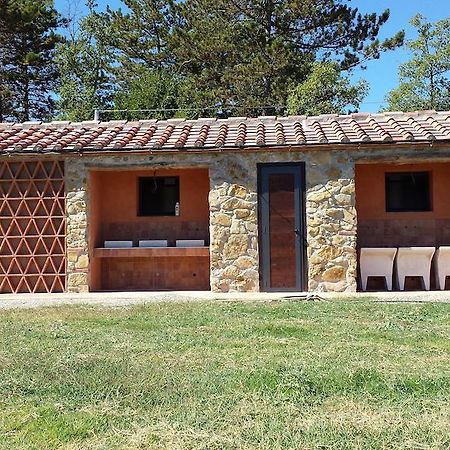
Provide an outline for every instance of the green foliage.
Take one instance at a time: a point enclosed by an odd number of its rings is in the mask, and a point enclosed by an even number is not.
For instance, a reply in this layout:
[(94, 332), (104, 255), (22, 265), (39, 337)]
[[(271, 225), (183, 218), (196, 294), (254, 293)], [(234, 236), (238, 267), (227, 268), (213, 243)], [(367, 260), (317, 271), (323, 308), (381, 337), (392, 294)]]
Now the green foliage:
[(426, 110), (430, 109), (443, 110), (450, 110), (450, 18), (433, 23), (429, 23), (422, 15), (417, 15), (409, 22), (417, 29), (418, 35), (417, 39), (408, 41), (407, 46), (412, 55), (411, 59), (400, 66), (399, 73), (400, 83), (398, 87), (390, 92), (387, 97), (387, 110), (403, 111)]
[[(301, 85), (309, 77), (313, 62), (334, 60), (340, 72), (362, 64), (368, 59), (377, 58), (381, 52), (401, 45), (403, 38), (402, 32), (382, 42), (376, 39), (380, 28), (389, 18), (389, 10), (378, 16), (374, 14), (363, 15), (340, 0), (238, 0), (231, 2), (227, 0), (187, 0), (180, 2), (169, 0), (126, 0), (126, 11), (107, 9), (105, 13), (94, 12), (99, 24), (95, 31), (95, 39), (107, 50), (114, 61), (112, 68), (115, 85), (118, 91), (116, 108), (134, 109), (136, 105), (144, 105), (146, 109), (167, 103), (167, 88), (155, 89), (140, 81), (142, 72), (155, 79), (162, 76), (166, 87), (168, 72), (177, 83), (176, 101), (170, 102), (191, 117), (203, 115), (238, 115), (285, 114), (290, 86)], [(358, 97), (347, 101), (353, 105), (359, 102)], [(347, 89), (346, 94), (360, 94), (361, 89), (356, 92)], [(147, 92), (140, 100), (135, 94)], [(335, 90), (340, 94), (342, 85)], [(150, 103), (145, 106), (144, 97)]]
[[(89, 14), (81, 21), (78, 34), (72, 41), (60, 47), (58, 63), (63, 74), (59, 91), (60, 98), (59, 107), (61, 116), (73, 120), (91, 118), (93, 109), (109, 108), (134, 110), (167, 109), (177, 109), (177, 88), (173, 75), (169, 73), (168, 66), (167, 38), (170, 30), (168, 5), (166, 1), (140, 0), (127, 0), (126, 4), (128, 13), (108, 7), (104, 13), (96, 11), (96, 3), (89, 1)], [(147, 118), (149, 113), (133, 113), (119, 113), (105, 118)], [(151, 116), (161, 118), (174, 115), (170, 112), (163, 114), (151, 114)]]
[(133, 112), (118, 114), (122, 118), (140, 118), (144, 119), (148, 117), (150, 112), (153, 118), (164, 119), (172, 117), (175, 114), (173, 110), (178, 108), (178, 82), (170, 72), (162, 70), (143, 70), (140, 74), (132, 79), (127, 83), (122, 83), (121, 89), (118, 90), (114, 98), (114, 104), (116, 109), (121, 110), (127, 109), (134, 110), (146, 110), (141, 113)]
[(94, 12), (100, 26), (96, 30), (96, 36), (99, 42), (109, 50), (117, 65), (116, 75), (119, 81), (127, 81), (143, 69), (159, 69), (167, 66), (171, 58), (168, 48), (168, 41), (171, 31), (172, 20), (171, 15), (171, 0), (124, 0), (128, 12), (120, 10), (112, 10), (109, 5), (105, 13)]
[(312, 62), (332, 59), (337, 61), (341, 69), (348, 69), (361, 64), (368, 59), (377, 58), (382, 51), (395, 48), (403, 42), (403, 32), (382, 42), (376, 40), (380, 27), (389, 19), (389, 10), (378, 17), (374, 14), (363, 15), (340, 0), (239, 0), (231, 2), (227, 0), (186, 0), (175, 5), (176, 25), (170, 42), (178, 72), (187, 78), (189, 103), (203, 107), (219, 104), (223, 107), (232, 106), (234, 114), (268, 114), (283, 113), (286, 105), (289, 87), (303, 83), (309, 75)]
[[(236, 115), (285, 114), (290, 88), (312, 85), (317, 88), (317, 61), (331, 67), (327, 83), (334, 79), (338, 85), (326, 91), (334, 91), (329, 99), (320, 103), (325, 109), (316, 108), (317, 112), (341, 109), (344, 102), (351, 106), (358, 105), (364, 89), (362, 85), (352, 87), (345, 83), (345, 77), (331, 75), (363, 65), (368, 59), (378, 58), (381, 52), (394, 49), (403, 43), (403, 32), (383, 41), (378, 40), (379, 31), (389, 18), (389, 10), (380, 14), (361, 14), (345, 0), (123, 0), (124, 8), (99, 10), (94, 0), (87, 0), (89, 14), (78, 23), (78, 29), (63, 42), (53, 31), (61, 23), (51, 0), (37, 2), (30, 0), (0, 0), (0, 59), (0, 117), (24, 120), (30, 118), (46, 118), (53, 113), (56, 98), (60, 118), (78, 120), (92, 118), (92, 109), (177, 109), (190, 117), (205, 115)], [(169, 117), (173, 112), (168, 112), (156, 117)]]
[(9, 120), (25, 121), (36, 118), (42, 119), (51, 117), (54, 110), (54, 100), (51, 94), (55, 87), (58, 73), (54, 61), (55, 47), (62, 38), (55, 32), (62, 22), (51, 0), (38, 1), (30, 0), (0, 0), (0, 121)]
[(79, 27), (71, 37), (57, 47), (56, 61), (60, 74), (58, 89), (58, 107), (61, 119), (70, 120), (87, 120), (92, 118), (94, 109), (103, 109), (110, 106), (113, 93), (113, 87), (111, 71), (112, 58), (102, 44), (96, 41), (94, 34), (101, 24), (97, 17), (93, 12), (93, 7), (91, 3), (91, 13), (80, 21)]
[(288, 113), (293, 114), (316, 115), (321, 114), (344, 113), (347, 108), (353, 108), (357, 110), (361, 102), (368, 92), (368, 85), (365, 81), (361, 81), (355, 85), (351, 84), (349, 79), (342, 75), (337, 63), (327, 62), (319, 62), (313, 64), (312, 69), (305, 81), (299, 84), (290, 90), (288, 100)]

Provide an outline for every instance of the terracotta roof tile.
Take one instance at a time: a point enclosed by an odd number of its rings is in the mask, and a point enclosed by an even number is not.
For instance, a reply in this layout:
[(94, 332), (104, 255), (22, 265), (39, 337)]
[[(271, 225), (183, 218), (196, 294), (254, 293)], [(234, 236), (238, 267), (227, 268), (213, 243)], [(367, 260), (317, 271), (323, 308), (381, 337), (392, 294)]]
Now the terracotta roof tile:
[(256, 145), (259, 146), (264, 146), (265, 144), (265, 127), (264, 123), (260, 122), (257, 126), (256, 139)]
[(351, 141), (350, 140), (337, 120), (332, 120), (331, 123), (332, 128), (335, 134), (341, 143), (348, 143)]
[(188, 124), (183, 127), (183, 128), (180, 135), (177, 140), (175, 144), (175, 147), (178, 148), (183, 148), (185, 145), (190, 133), (192, 126), (191, 124)]
[(200, 148), (204, 146), (207, 139), (210, 126), (209, 124), (205, 124), (203, 125), (202, 126), (199, 135), (195, 142), (195, 147), (196, 147)]
[[(426, 118), (425, 122), (429, 124), (429, 125), (433, 130), (435, 135), (437, 136), (439, 135), (446, 138), (450, 138), (450, 128), (447, 123), (447, 127), (441, 122), (437, 120), (437, 118), (432, 115), (431, 115)], [(450, 116), (446, 118), (445, 122), (448, 122), (450, 120)]]
[(169, 124), (168, 126), (167, 124), (163, 132), (159, 138), (155, 143), (152, 148), (158, 149), (162, 148), (168, 141), (170, 138), (175, 128), (175, 124)]
[(356, 140), (358, 140), (362, 142), (370, 142), (371, 138), (370, 137), (357, 121), (353, 118), (349, 122), (351, 127), (352, 133), (353, 131), (356, 136)]
[(286, 142), (284, 131), (284, 127), (282, 123), (280, 122), (278, 122), (275, 124), (275, 128), (276, 140), (277, 145), (284, 145)]
[(433, 133), (428, 129), (428, 125), (423, 125), (417, 121), (417, 120), (412, 117), (408, 117), (407, 122), (415, 131), (418, 135), (419, 137), (424, 135), (427, 140), (432, 141), (436, 139)]
[(245, 122), (240, 122), (237, 129), (236, 146), (239, 147), (244, 147), (246, 142), (246, 138), (247, 126)]
[(314, 131), (316, 135), (317, 139), (319, 143), (324, 144), (328, 143), (328, 140), (322, 127), (319, 121), (315, 120), (311, 123), (311, 127)]
[(402, 140), (408, 141), (412, 141), (415, 139), (413, 133), (406, 128), (406, 127), (393, 117), (390, 117), (387, 121), (387, 122), (392, 128), (396, 132), (400, 135)]
[[(386, 129), (386, 127), (382, 127), (378, 121), (373, 117), (369, 117), (367, 121), (368, 125), (379, 135), (379, 139), (377, 140), (388, 141), (392, 141), (393, 139), (391, 135)], [(375, 141), (378, 139), (371, 139)]]
[(301, 145), (306, 144), (306, 138), (301, 123), (297, 121), (297, 122), (294, 123), (294, 129), (296, 144), (297, 144)]
[(226, 123), (222, 123), (220, 126), (218, 135), (215, 142), (215, 146), (218, 147), (224, 147), (228, 132), (228, 126)]
[(175, 119), (165, 121), (147, 120), (129, 122), (123, 121), (98, 122), (88, 121), (77, 123), (57, 121), (49, 123), (31, 122), (20, 124), (0, 124), (0, 153), (9, 153), (105, 151), (120, 151), (144, 150), (170, 151), (191, 150), (211, 151), (215, 149), (274, 148), (285, 146), (306, 146), (340, 144), (408, 143), (450, 140), (450, 112), (421, 111), (412, 113), (389, 113), (371, 114), (359, 113), (348, 115), (326, 115), (311, 117), (300, 116), (280, 117), (271, 116), (254, 118), (245, 117), (225, 119), (204, 118), (195, 120)]

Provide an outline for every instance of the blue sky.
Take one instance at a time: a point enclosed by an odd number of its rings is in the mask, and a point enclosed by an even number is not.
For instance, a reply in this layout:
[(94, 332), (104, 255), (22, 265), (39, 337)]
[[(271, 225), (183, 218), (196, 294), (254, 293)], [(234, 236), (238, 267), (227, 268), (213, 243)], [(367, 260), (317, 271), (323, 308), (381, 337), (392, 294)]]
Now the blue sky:
[[(362, 12), (375, 12), (379, 13), (390, 8), (391, 16), (388, 22), (381, 30), (380, 35), (381, 39), (391, 36), (400, 30), (405, 29), (407, 40), (415, 37), (414, 31), (409, 24), (409, 20), (419, 12), (433, 22), (450, 16), (450, 0), (354, 0), (350, 3)], [(370, 83), (370, 93), (361, 106), (361, 111), (376, 112), (381, 108), (387, 92), (398, 85), (398, 68), (401, 63), (407, 61), (410, 56), (404, 47), (391, 52), (383, 54), (379, 60), (368, 62), (366, 70), (357, 70), (352, 77), (356, 80), (363, 78)], [(58, 10), (65, 13), (69, 8), (83, 10), (84, 0), (55, 0)], [(101, 8), (109, 5), (114, 8), (123, 4), (118, 0), (107, 1), (103, 0), (96, 0)]]
[[(405, 30), (407, 39), (415, 39), (414, 29), (409, 25), (409, 21), (415, 14), (420, 13), (429, 20), (434, 22), (450, 16), (450, 0), (356, 0), (351, 2), (363, 12), (380, 12), (390, 8), (391, 15), (389, 20), (380, 31), (380, 38), (385, 38), (391, 36), (401, 29)], [(385, 96), (387, 92), (398, 85), (398, 66), (409, 59), (408, 51), (403, 47), (392, 52), (384, 53), (379, 60), (372, 61), (367, 64), (367, 69), (358, 71), (354, 75), (355, 79), (364, 78), (370, 83), (370, 93), (361, 106), (361, 111), (376, 112), (382, 107)]]

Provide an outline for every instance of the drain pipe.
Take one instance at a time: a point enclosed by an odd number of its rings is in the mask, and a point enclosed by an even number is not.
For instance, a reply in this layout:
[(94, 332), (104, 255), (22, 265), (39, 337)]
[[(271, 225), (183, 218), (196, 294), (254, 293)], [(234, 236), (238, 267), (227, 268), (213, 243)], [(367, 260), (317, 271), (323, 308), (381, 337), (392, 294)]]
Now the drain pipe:
[(100, 110), (98, 109), (94, 109), (94, 121), (100, 121)]

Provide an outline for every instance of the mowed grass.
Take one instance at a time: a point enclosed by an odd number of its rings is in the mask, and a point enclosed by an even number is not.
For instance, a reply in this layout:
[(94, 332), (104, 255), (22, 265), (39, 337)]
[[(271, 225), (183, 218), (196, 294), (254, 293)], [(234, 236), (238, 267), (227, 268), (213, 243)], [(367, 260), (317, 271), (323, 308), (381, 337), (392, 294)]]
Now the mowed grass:
[(383, 449), (450, 449), (450, 304), (378, 304), (367, 302), (305, 302), (299, 303), (169, 303), (127, 308), (67, 307), (0, 312), (0, 449), (6, 449)]

